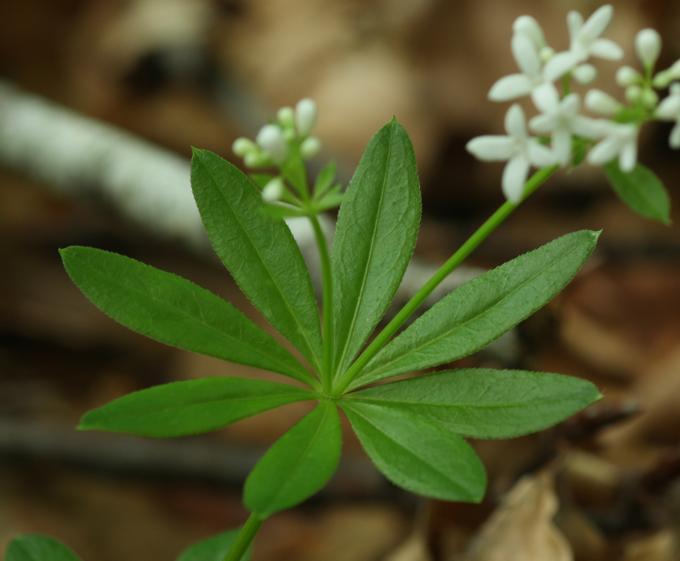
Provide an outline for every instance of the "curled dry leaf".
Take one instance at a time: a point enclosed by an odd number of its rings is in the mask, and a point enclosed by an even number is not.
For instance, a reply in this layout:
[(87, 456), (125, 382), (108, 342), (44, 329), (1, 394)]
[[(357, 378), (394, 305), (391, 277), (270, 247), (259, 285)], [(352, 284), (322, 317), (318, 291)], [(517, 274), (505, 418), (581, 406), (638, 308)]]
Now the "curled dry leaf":
[(524, 561), (573, 561), (573, 554), (571, 548), (563, 535), (553, 522), (553, 517), (559, 504), (553, 487), (553, 475), (547, 471), (535, 476), (523, 478), (515, 485), (499, 507), (482, 528), (469, 549), (466, 561), (506, 561), (510, 559), (520, 559)]

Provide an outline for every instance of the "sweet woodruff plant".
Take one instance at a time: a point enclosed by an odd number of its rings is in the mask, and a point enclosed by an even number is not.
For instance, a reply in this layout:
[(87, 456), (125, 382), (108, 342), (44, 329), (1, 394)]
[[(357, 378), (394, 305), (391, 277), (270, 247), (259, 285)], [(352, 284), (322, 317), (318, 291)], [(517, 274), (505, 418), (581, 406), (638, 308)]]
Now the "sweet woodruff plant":
[[(667, 223), (669, 219), (669, 199), (657, 176), (637, 162), (637, 136), (642, 125), (653, 120), (675, 121), (670, 144), (680, 148), (680, 83), (680, 61), (667, 70), (654, 73), (661, 43), (657, 32), (645, 29), (635, 39), (641, 69), (622, 67), (615, 78), (625, 89), (625, 102), (593, 88), (583, 96), (574, 89), (596, 78), (590, 58), (619, 59), (623, 51), (603, 35), (613, 11), (605, 5), (586, 20), (574, 11), (567, 18), (571, 42), (568, 51), (554, 52), (536, 21), (527, 15), (515, 21), (512, 50), (520, 72), (502, 78), (490, 90), (491, 101), (508, 101), (528, 95), (539, 113), (527, 122), (520, 105), (512, 105), (506, 114), (506, 136), (482, 136), (469, 141), (468, 150), (480, 159), (507, 161), (501, 184), (507, 199), (382, 328), (378, 327), (395, 294), (413, 252), (421, 215), (421, 197), (413, 150), (406, 131), (393, 119), (371, 139), (345, 192), (340, 189), (332, 163), (310, 182), (304, 161), (320, 153), (320, 141), (311, 135), (316, 119), (316, 104), (307, 98), (294, 108), (285, 108), (251, 140), (238, 138), (233, 149), (255, 173), (248, 175), (213, 153), (194, 149), (191, 180), (194, 196), (213, 248), (243, 293), (269, 323), (274, 334), (264, 330), (226, 301), (186, 279), (114, 253), (86, 247), (69, 247), (60, 252), (68, 274), (81, 291), (108, 316), (137, 332), (172, 346), (281, 374), (281, 382), (235, 377), (216, 377), (165, 384), (128, 394), (84, 415), (79, 429), (121, 432), (150, 438), (168, 438), (214, 431), (242, 419), (294, 402), (310, 402), (310, 411), (276, 441), (253, 468), (245, 483), (243, 501), (250, 514), (243, 526), (194, 545), (178, 557), (182, 561), (235, 561), (249, 557), (252, 540), (265, 519), (299, 504), (323, 488), (336, 471), (341, 454), (341, 415), (345, 415), (372, 462), (394, 484), (417, 494), (449, 501), (481, 501), (486, 487), (485, 468), (465, 438), (490, 439), (514, 437), (545, 429), (598, 400), (600, 392), (588, 381), (553, 373), (469, 368), (438, 371), (428, 370), (475, 353), (545, 305), (572, 279), (595, 248), (598, 232), (572, 232), (483, 274), (454, 290), (408, 325), (408, 321), (437, 286), (528, 197), (558, 171), (588, 163), (603, 167), (616, 193), (637, 213)], [(322, 274), (322, 298), (319, 307), (306, 264), (285, 222), (287, 216), (309, 219), (317, 242)], [(30, 535), (18, 538), (8, 547), (7, 561), (74, 561), (77, 556), (49, 537)], [(328, 245), (318, 214), (340, 206), (332, 249)], [(659, 103), (660, 93), (670, 86), (670, 94)], [(596, 117), (582, 114), (582, 104)]]

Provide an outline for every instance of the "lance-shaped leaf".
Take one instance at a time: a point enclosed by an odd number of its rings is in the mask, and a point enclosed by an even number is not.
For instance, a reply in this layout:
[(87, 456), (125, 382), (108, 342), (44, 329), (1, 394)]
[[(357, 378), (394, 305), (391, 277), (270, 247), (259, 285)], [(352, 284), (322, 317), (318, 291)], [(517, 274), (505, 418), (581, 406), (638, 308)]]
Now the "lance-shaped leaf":
[(299, 249), (284, 220), (265, 215), (259, 190), (243, 173), (234, 166), (211, 152), (203, 150), (194, 150), (192, 161), (192, 188), (205, 227), (214, 249), (241, 289), (266, 318), (314, 364), (318, 365), (321, 345), (318, 309), (309, 274)]
[(535, 250), (514, 259), (464, 284), (442, 299), (379, 352), (352, 384), (352, 388), (396, 374), (425, 368), (451, 361), (476, 352), (529, 316), (548, 302), (571, 280), (594, 249), (599, 234), (591, 231), (579, 231), (559, 238)]
[(478, 438), (508, 438), (532, 433), (556, 424), (600, 398), (599, 391), (591, 382), (572, 377), (556, 374), (525, 371), (482, 369), (462, 369), (441, 372), (374, 387), (351, 394), (347, 398), (361, 403), (374, 404), (393, 409), (398, 413), (406, 410), (413, 415), (429, 419), (460, 435)]
[(244, 502), (251, 511), (262, 518), (266, 518), (279, 511), (293, 507), (318, 492), (328, 481), (336, 470), (341, 452), (342, 437), (339, 416), (335, 406), (332, 402), (321, 401), (317, 407), (277, 440), (256, 465), (246, 481), (244, 492)]
[(230, 304), (207, 290), (181, 277), (155, 268), (133, 259), (114, 253), (93, 248), (73, 246), (60, 251), (68, 275), (90, 301), (111, 318), (132, 330), (166, 344), (233, 362), (249, 365), (278, 372), (302, 381), (309, 381), (311, 377), (294, 357), (271, 337)]
[(463, 439), (445, 425), (418, 414), (407, 408), (388, 407), (347, 398), (341, 405), (366, 452), (379, 470), (396, 485), (414, 493), (443, 500), (473, 502), (478, 502), (482, 499), (486, 484), (484, 467), (475, 452)]
[(414, 249), (421, 212), (421, 200), (414, 153), (406, 131), (394, 120), (382, 128), (371, 140), (349, 185), (340, 208), (332, 256), (335, 305), (334, 311), (336, 363), (341, 371), (348, 366), (388, 307), (401, 280)]
[(80, 430), (99, 430), (127, 433), (140, 436), (162, 438), (198, 434), (218, 429), (242, 419), (286, 404), (315, 398), (315, 394), (303, 389), (267, 381), (230, 377), (216, 377), (165, 384), (130, 393), (84, 415), (79, 426)]
[(608, 179), (614, 190), (621, 199), (625, 203), (635, 212), (644, 217), (656, 220), (666, 225), (670, 224), (670, 198), (661, 180), (648, 168), (641, 164), (637, 164), (631, 172), (627, 173), (621, 170), (617, 161), (612, 161), (604, 167)]
[[(188, 548), (178, 557), (177, 561), (224, 561), (229, 550), (238, 535), (238, 530), (231, 530), (203, 540), (194, 544)], [(251, 558), (250, 549), (242, 556), (241, 561), (249, 561)]]
[(79, 557), (67, 547), (51, 537), (35, 534), (27, 534), (14, 539), (7, 548), (5, 557), (5, 561), (80, 561)]

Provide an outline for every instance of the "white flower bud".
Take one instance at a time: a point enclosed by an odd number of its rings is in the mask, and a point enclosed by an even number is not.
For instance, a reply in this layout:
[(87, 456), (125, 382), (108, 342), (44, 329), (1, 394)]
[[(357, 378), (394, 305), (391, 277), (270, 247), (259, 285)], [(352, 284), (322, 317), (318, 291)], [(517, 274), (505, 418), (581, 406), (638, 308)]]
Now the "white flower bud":
[(513, 31), (516, 33), (525, 35), (538, 47), (543, 47), (546, 43), (542, 29), (536, 20), (530, 16), (525, 15), (517, 18), (513, 24)]
[(617, 70), (616, 79), (618, 85), (624, 88), (635, 84), (639, 82), (642, 78), (640, 74), (636, 70), (629, 66), (623, 66)]
[(234, 154), (240, 157), (244, 157), (250, 152), (257, 149), (257, 147), (253, 141), (244, 137), (238, 137), (234, 142), (232, 146), (232, 150)]
[(299, 135), (305, 137), (310, 133), (316, 122), (317, 112), (316, 104), (311, 98), (305, 98), (298, 102), (296, 106), (295, 117), (295, 123)]
[(657, 61), (661, 48), (661, 38), (659, 34), (656, 30), (648, 28), (640, 31), (636, 36), (635, 43), (636, 53), (643, 64), (645, 68), (652, 68)]
[(283, 181), (279, 176), (270, 180), (264, 187), (261, 194), (264, 201), (269, 202), (274, 202), (280, 200), (285, 190), (285, 186)]
[(626, 99), (631, 103), (636, 103), (640, 101), (642, 93), (642, 89), (636, 85), (632, 85), (627, 88), (625, 92)]
[(642, 91), (641, 95), (640, 100), (644, 107), (648, 109), (654, 109), (657, 105), (659, 100), (658, 96), (655, 91), (649, 88), (647, 88)]
[(271, 164), (269, 157), (258, 148), (256, 146), (256, 149), (251, 151), (246, 154), (244, 158), (244, 162), (247, 167), (254, 168), (267, 166)]
[(284, 129), (293, 128), (295, 124), (295, 115), (294, 110), (290, 107), (283, 107), (278, 110), (277, 115), (277, 120)]
[(321, 148), (321, 144), (320, 140), (316, 137), (309, 137), (303, 141), (300, 147), (300, 152), (304, 160), (305, 159), (310, 159), (316, 156), (320, 152)]
[(264, 126), (259, 132), (256, 139), (257, 144), (266, 152), (270, 155), (275, 162), (279, 163), (286, 159), (288, 151), (288, 146), (280, 126), (270, 124)]
[(672, 81), (676, 80), (680, 80), (680, 60), (678, 60), (669, 68), (657, 74), (654, 78), (653, 83), (654, 87), (661, 89), (668, 87)]
[(589, 64), (582, 64), (573, 69), (573, 76), (575, 80), (579, 83), (584, 85), (589, 84), (594, 81), (597, 76), (597, 70), (593, 65)]
[(611, 116), (617, 113), (622, 107), (621, 103), (608, 94), (600, 90), (595, 89), (590, 91), (586, 94), (585, 101), (585, 106), (591, 111), (606, 116)]

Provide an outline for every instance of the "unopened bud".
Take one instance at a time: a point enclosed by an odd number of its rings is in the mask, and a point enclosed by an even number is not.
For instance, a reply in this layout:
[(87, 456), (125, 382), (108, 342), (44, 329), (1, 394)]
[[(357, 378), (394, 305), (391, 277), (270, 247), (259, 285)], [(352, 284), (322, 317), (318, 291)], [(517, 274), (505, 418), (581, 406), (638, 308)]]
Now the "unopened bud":
[(626, 99), (631, 103), (636, 103), (640, 101), (642, 93), (642, 89), (636, 85), (632, 85), (627, 88), (625, 92)]
[(307, 136), (311, 131), (315, 124), (317, 115), (316, 103), (311, 98), (305, 98), (297, 103), (295, 113), (295, 124), (299, 135), (303, 137)]
[(641, 95), (640, 100), (644, 107), (648, 109), (652, 109), (655, 108), (659, 101), (658, 96), (655, 91), (649, 88), (647, 88), (642, 91)]
[(586, 94), (585, 100), (585, 104), (588, 109), (596, 113), (606, 116), (611, 116), (618, 112), (622, 107), (621, 103), (608, 94), (600, 90), (593, 89)]
[(584, 85), (589, 84), (594, 81), (597, 76), (597, 71), (593, 65), (589, 64), (582, 64), (573, 69), (573, 76), (575, 80), (579, 83)]
[(280, 126), (270, 124), (264, 126), (259, 132), (256, 139), (257, 144), (266, 152), (270, 155), (275, 162), (282, 162), (286, 158), (288, 151), (288, 146)]
[(277, 115), (277, 120), (284, 129), (293, 128), (295, 124), (295, 115), (294, 110), (290, 107), (283, 107), (278, 110)]
[(321, 148), (321, 144), (320, 140), (316, 137), (309, 137), (303, 141), (300, 147), (300, 153), (304, 159), (310, 159), (316, 156), (320, 152)]
[(629, 66), (624, 66), (619, 68), (616, 75), (616, 80), (618, 85), (624, 88), (635, 84), (639, 82), (642, 76), (636, 70)]
[(232, 150), (234, 154), (240, 157), (244, 157), (250, 152), (257, 149), (257, 147), (253, 141), (247, 138), (243, 137), (238, 137), (234, 142), (232, 146)]
[(656, 30), (647, 28), (640, 31), (636, 36), (635, 43), (636, 53), (643, 64), (645, 68), (652, 68), (656, 62), (660, 53), (661, 47), (661, 38), (659, 34)]
[(244, 158), (244, 162), (247, 167), (253, 168), (264, 167), (270, 165), (271, 161), (268, 156), (256, 147), (256, 149), (247, 153)]
[(279, 176), (270, 180), (264, 187), (261, 194), (264, 201), (269, 202), (274, 202), (280, 200), (285, 190), (285, 186), (283, 181)]

